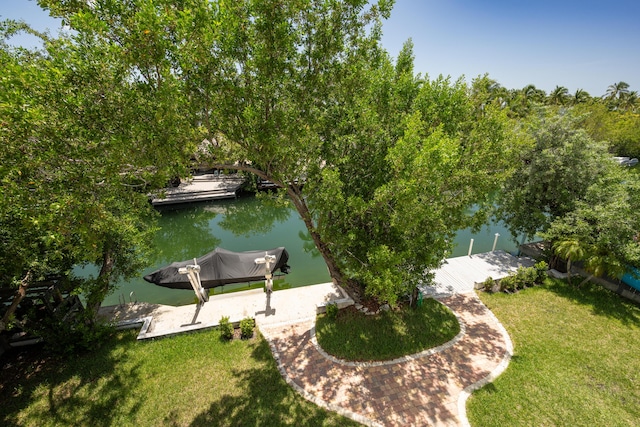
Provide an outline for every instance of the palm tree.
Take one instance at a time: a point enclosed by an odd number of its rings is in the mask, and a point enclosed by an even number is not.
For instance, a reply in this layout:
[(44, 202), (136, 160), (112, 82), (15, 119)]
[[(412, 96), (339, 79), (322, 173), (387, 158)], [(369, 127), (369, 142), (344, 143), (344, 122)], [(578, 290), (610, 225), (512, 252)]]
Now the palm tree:
[(577, 89), (572, 99), (574, 105), (577, 104), (587, 102), (591, 97), (589, 93), (582, 89)]
[(550, 104), (555, 105), (564, 105), (569, 96), (568, 89), (562, 86), (556, 86), (554, 90), (549, 94), (548, 100)]
[(528, 101), (538, 102), (542, 102), (546, 98), (546, 94), (544, 90), (538, 89), (533, 84), (529, 84), (522, 89), (521, 92), (524, 98)]
[(585, 255), (585, 249), (579, 240), (575, 238), (568, 237), (553, 244), (553, 249), (556, 255), (560, 256), (562, 258), (567, 260), (567, 272), (568, 282), (571, 283), (571, 265), (572, 261), (577, 261), (583, 259)]
[(619, 106), (622, 110), (635, 112), (638, 107), (639, 103), (638, 91), (631, 91), (626, 94), (620, 98)]
[(623, 81), (620, 81), (609, 86), (606, 93), (602, 98), (613, 101), (620, 98), (629, 92), (629, 84)]

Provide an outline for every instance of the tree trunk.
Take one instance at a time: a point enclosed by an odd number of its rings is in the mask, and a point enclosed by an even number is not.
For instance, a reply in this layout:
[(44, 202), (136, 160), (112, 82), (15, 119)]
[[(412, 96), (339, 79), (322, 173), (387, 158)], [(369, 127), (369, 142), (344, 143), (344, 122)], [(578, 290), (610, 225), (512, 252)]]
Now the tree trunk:
[(313, 240), (316, 247), (322, 256), (328, 268), (331, 277), (334, 284), (342, 286), (349, 295), (355, 301), (360, 301), (359, 296), (353, 292), (345, 282), (344, 277), (339, 267), (335, 261), (332, 251), (317, 232), (310, 212), (305, 202), (297, 191), (289, 186), (287, 193), (294, 204)]
[(577, 287), (579, 288), (585, 284), (592, 279), (595, 275), (593, 274), (591, 274), (580, 283)]
[(355, 302), (360, 302), (362, 298), (359, 293), (354, 290), (350, 284), (346, 282), (342, 273), (336, 262), (332, 252), (327, 243), (323, 241), (316, 229), (313, 219), (298, 187), (293, 185), (276, 180), (261, 170), (245, 165), (213, 164), (211, 168), (228, 169), (250, 172), (263, 179), (270, 181), (279, 186), (286, 189), (288, 195), (302, 219), (313, 240), (316, 247), (322, 256), (326, 264), (333, 283), (342, 287)]
[(89, 293), (87, 300), (87, 309), (89, 312), (89, 318), (94, 319), (97, 314), (105, 295), (108, 293), (110, 285), (110, 278), (115, 262), (113, 258), (111, 248), (105, 248), (103, 252), (103, 260), (101, 268), (97, 278), (96, 288)]
[(16, 291), (11, 304), (3, 316), (0, 322), (0, 332), (5, 331), (8, 323), (15, 312), (17, 308), (20, 303), (24, 298), (26, 296), (26, 292), (30, 284), (32, 274), (29, 270), (21, 281), (19, 287)]

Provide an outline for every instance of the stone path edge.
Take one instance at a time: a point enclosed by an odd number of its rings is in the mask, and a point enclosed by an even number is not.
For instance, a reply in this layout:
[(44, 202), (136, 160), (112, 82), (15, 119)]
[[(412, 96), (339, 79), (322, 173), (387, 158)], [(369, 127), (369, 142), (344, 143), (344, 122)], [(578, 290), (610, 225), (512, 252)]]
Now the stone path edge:
[(267, 339), (279, 371), (284, 380), (297, 392), (307, 400), (317, 405), (318, 406), (337, 413), (369, 427), (384, 427), (384, 426), (362, 415), (325, 401), (305, 390), (291, 379), (282, 365), (279, 353), (268, 334), (262, 334)]
[(481, 304), (487, 308), (487, 311), (496, 324), (497, 328), (502, 335), (506, 346), (505, 354), (502, 360), (499, 364), (489, 375), (464, 389), (458, 396), (458, 414), (461, 422), (464, 427), (471, 427), (467, 416), (466, 407), (466, 402), (473, 392), (492, 382), (506, 370), (511, 360), (514, 350), (513, 344), (506, 329), (491, 310), (476, 296), (476, 297)]
[[(460, 316), (455, 311), (451, 310), (456, 317), (460, 326), (460, 331), (455, 337), (441, 345), (420, 352), (394, 359), (385, 361), (355, 362), (337, 358), (327, 352), (318, 344), (315, 333), (315, 321), (310, 330), (310, 335), (311, 341), (317, 351), (325, 358), (337, 364), (353, 367), (365, 367), (384, 366), (408, 362), (414, 360), (420, 359), (445, 350), (456, 344), (466, 333), (466, 327), (464, 322)], [(446, 305), (436, 299), (442, 305)]]
[[(466, 402), (473, 391), (477, 390), (490, 383), (506, 370), (510, 362), (513, 352), (513, 344), (507, 331), (495, 315), (476, 295), (475, 297), (486, 309), (505, 340), (506, 348), (505, 354), (500, 363), (489, 375), (467, 387), (459, 394), (457, 403), (459, 419), (463, 427), (470, 427), (466, 409)], [(262, 333), (268, 342), (280, 373), (284, 380), (305, 399), (319, 406), (337, 413), (369, 427), (382, 427), (384, 426), (362, 415), (325, 401), (305, 390), (290, 378), (281, 362), (279, 353), (269, 334)], [(351, 366), (366, 366), (364, 367), (387, 365), (401, 363), (427, 356), (446, 350), (456, 344), (466, 333), (465, 323), (454, 309), (449, 307), (459, 321), (460, 331), (453, 339), (442, 345), (422, 352), (389, 361), (377, 362), (352, 362), (338, 359), (330, 355), (320, 348), (315, 337), (315, 319), (306, 319), (313, 322), (310, 332), (314, 348), (324, 357), (335, 363)], [(290, 324), (299, 322), (284, 322)]]

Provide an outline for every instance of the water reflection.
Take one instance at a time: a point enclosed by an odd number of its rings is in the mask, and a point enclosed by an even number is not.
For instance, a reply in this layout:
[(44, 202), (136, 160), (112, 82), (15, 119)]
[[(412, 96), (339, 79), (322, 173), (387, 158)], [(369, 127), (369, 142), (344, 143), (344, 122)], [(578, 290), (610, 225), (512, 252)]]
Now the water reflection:
[[(143, 281), (143, 276), (172, 262), (186, 260), (206, 254), (218, 246), (234, 251), (258, 250), (284, 246), (290, 254), (289, 264), (292, 268), (290, 274), (274, 281), (274, 290), (326, 282), (331, 279), (322, 258), (313, 256), (308, 250), (311, 241), (301, 239), (306, 233), (306, 227), (290, 204), (253, 197), (245, 197), (240, 199), (188, 205), (182, 205), (178, 208), (162, 209), (159, 228), (154, 240), (153, 265), (143, 271), (140, 277), (119, 284), (118, 289), (106, 299), (103, 305), (116, 305), (123, 296), (127, 302), (132, 291), (138, 301), (176, 305), (191, 304), (196, 296), (190, 291), (163, 288)], [(263, 283), (250, 284), (243, 283), (215, 289), (215, 293), (262, 287)]]
[(210, 226), (211, 221), (217, 216), (217, 212), (201, 207), (180, 210), (164, 211), (160, 220), (160, 229), (156, 234), (154, 240), (154, 265), (167, 264), (176, 261), (181, 261), (200, 256), (211, 251), (221, 244), (221, 240), (214, 235)]

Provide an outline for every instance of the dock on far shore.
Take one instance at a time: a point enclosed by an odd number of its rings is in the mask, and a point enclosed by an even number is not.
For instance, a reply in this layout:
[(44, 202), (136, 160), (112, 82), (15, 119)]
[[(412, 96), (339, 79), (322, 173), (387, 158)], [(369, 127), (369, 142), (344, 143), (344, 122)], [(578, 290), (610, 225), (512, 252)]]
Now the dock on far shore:
[(246, 177), (236, 174), (203, 174), (194, 176), (188, 180), (182, 182), (176, 187), (165, 188), (161, 193), (153, 195), (151, 201), (154, 206), (160, 206), (184, 203), (236, 198), (239, 191), (245, 181)]

